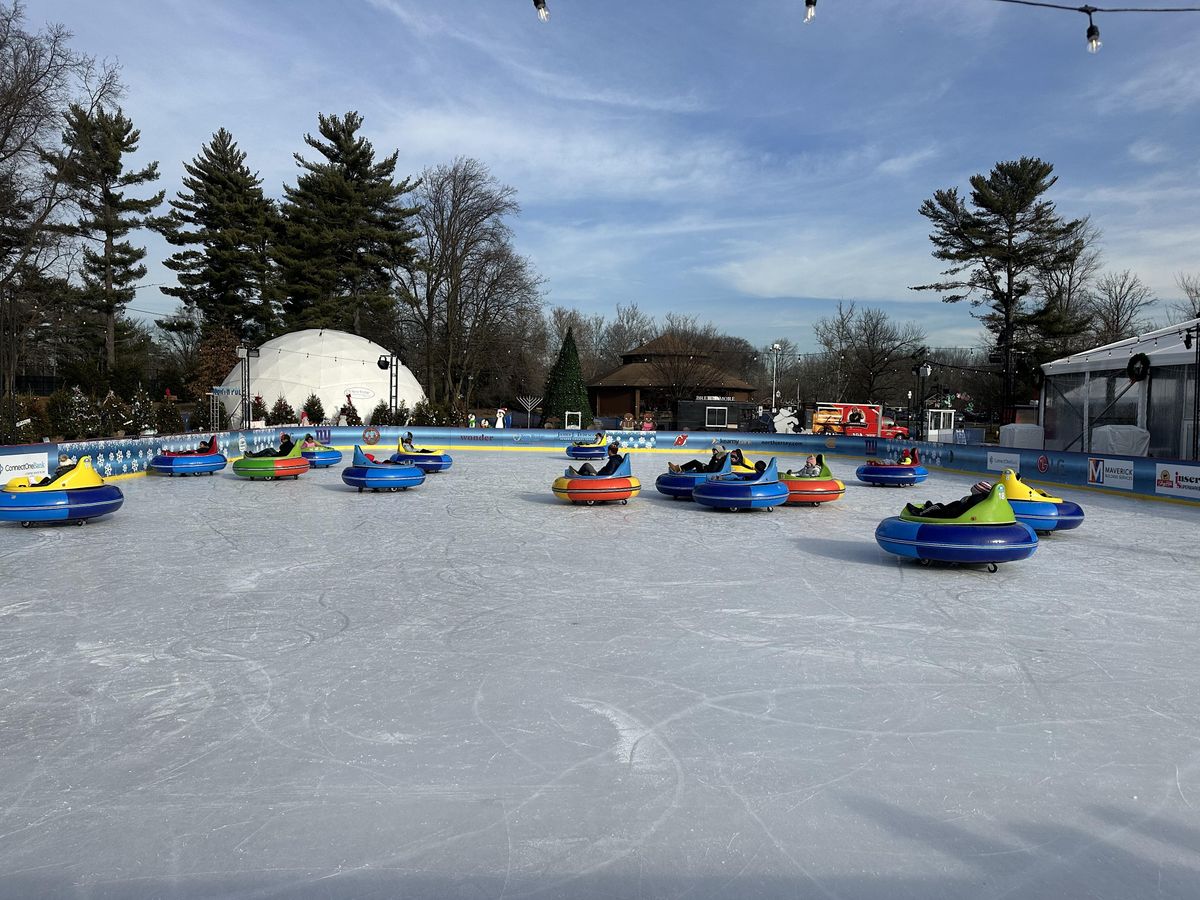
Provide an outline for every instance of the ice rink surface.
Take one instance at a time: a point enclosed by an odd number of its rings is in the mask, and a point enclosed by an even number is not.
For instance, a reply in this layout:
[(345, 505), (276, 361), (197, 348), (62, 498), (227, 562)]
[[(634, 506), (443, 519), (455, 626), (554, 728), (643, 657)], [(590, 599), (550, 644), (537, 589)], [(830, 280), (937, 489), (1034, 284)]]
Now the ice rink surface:
[(1200, 511), (1074, 490), (1088, 517), (1080, 530), (1046, 538), (1033, 558), (989, 574), (982, 568), (923, 568), (883, 554), (872, 539), (876, 523), (909, 500), (958, 498), (976, 478), (935, 471), (919, 489), (872, 488), (853, 482), (854, 460), (830, 459), (849, 488), (840, 503), (729, 514), (658, 496), (652, 481), (676, 455), (634, 455), (644, 492), (627, 506), (571, 507), (549, 492), (568, 460), (551, 452), (457, 452), (454, 468), (403, 494), (358, 494), (342, 485), (337, 467), (283, 483), (243, 482), (232, 476), (122, 480), (125, 508), (85, 527), (0, 528), (0, 898), (524, 898), (1194, 898), (1200, 895)]

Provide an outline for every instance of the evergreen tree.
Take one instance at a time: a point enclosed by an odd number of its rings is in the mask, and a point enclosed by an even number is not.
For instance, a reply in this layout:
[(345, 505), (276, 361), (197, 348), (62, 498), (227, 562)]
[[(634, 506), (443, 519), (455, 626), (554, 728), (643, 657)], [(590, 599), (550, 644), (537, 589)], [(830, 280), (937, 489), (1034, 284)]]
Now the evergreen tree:
[(325, 413), (321, 399), (314, 394), (310, 394), (306, 399), (302, 407), (310, 423), (314, 424), (318, 424), (324, 421), (325, 417)]
[(140, 133), (118, 107), (114, 113), (99, 107), (90, 113), (78, 105), (70, 106), (63, 141), (70, 151), (60, 161), (81, 216), (71, 230), (90, 244), (83, 252), (84, 304), (101, 315), (105, 326), (105, 349), (101, 371), (108, 376), (116, 366), (116, 336), (118, 316), (135, 295), (135, 283), (145, 275), (146, 267), (140, 263), (147, 251), (126, 240), (128, 234), (144, 225), (147, 215), (163, 201), (163, 191), (142, 200), (127, 195), (127, 190), (158, 180), (158, 167), (156, 161), (136, 171), (125, 171), (125, 157), (137, 151)]
[(69, 422), (70, 394), (65, 389), (59, 389), (51, 394), (47, 401), (47, 417), (51, 434), (55, 436), (66, 436), (68, 432)]
[(183, 433), (184, 427), (181, 415), (175, 402), (166, 401), (157, 404), (155, 415), (155, 427), (159, 435), (171, 435)]
[(411, 261), (415, 234), (408, 221), (416, 211), (400, 201), (414, 187), (409, 180), (394, 182), (397, 152), (377, 161), (372, 143), (357, 134), (363, 120), (355, 111), (342, 116), (319, 115), (320, 138), (306, 135), (304, 141), (324, 158), (313, 163), (296, 154), (296, 161), (302, 171), (294, 187), (284, 186), (281, 239), (272, 250), (280, 268), (286, 320), (290, 327), (331, 327), (370, 337), (381, 335), (390, 325), (393, 309), (390, 271)]
[(130, 425), (126, 428), (127, 434), (139, 434), (145, 431), (156, 427), (156, 416), (153, 402), (145, 388), (140, 385), (134, 392), (130, 405)]
[(386, 400), (380, 400), (370, 414), (369, 420), (369, 424), (376, 427), (383, 426), (388, 426), (396, 424), (392, 419), (391, 410)]
[(251, 417), (252, 421), (266, 421), (268, 418), (268, 410), (261, 395), (255, 395), (251, 401)]
[(272, 269), (269, 258), (270, 236), (278, 215), (272, 202), (263, 195), (261, 179), (245, 165), (246, 153), (240, 150), (229, 132), (221, 128), (185, 168), (184, 187), (169, 204), (172, 211), (153, 222), (170, 244), (183, 249), (166, 259), (163, 265), (177, 273), (179, 285), (160, 289), (200, 312), (205, 333), (211, 328), (227, 329), (243, 339), (261, 340), (272, 330), (274, 315), (271, 300)]
[(222, 402), (216, 403), (217, 415), (214, 421), (211, 409), (211, 399), (206, 397), (197, 403), (189, 421), (189, 429), (193, 431), (209, 432), (229, 430), (230, 425), (230, 417)]
[(267, 421), (269, 425), (278, 425), (293, 424), (298, 420), (294, 410), (283, 395), (280, 395), (275, 402), (268, 414)]
[(568, 329), (557, 358), (548, 377), (543, 394), (543, 415), (545, 419), (554, 418), (565, 423), (565, 412), (581, 412), (581, 423), (592, 421), (592, 413), (582, 374), (578, 351), (574, 339), (573, 329)]
[(12, 393), (0, 396), (0, 445), (7, 444), (32, 443), (48, 433), (48, 425), (45, 413), (31, 398), (25, 400)]
[(75, 386), (71, 390), (69, 397), (66, 419), (66, 430), (65, 434), (69, 437), (94, 437), (99, 435), (100, 429), (100, 417), (97, 409), (91, 398), (79, 387)]
[(346, 402), (339, 408), (339, 418), (345, 417), (346, 425), (354, 427), (363, 425), (361, 417), (353, 403), (349, 395), (347, 395)]
[(970, 205), (952, 188), (938, 191), (921, 205), (919, 212), (932, 223), (933, 257), (950, 264), (943, 274), (951, 277), (946, 281), (917, 286), (912, 289), (939, 291), (948, 304), (969, 298), (973, 306), (986, 308), (980, 318), (994, 335), (1003, 360), (1003, 406), (1011, 407), (1014, 344), (1027, 309), (1026, 301), (1042, 271), (1059, 269), (1083, 248), (1073, 237), (1081, 226), (1082, 220), (1065, 221), (1043, 195), (1056, 183), (1052, 165), (1036, 158), (1023, 157), (1019, 161), (998, 162), (988, 175), (972, 175)]
[(114, 435), (119, 431), (124, 431), (128, 428), (127, 424), (130, 418), (130, 408), (114, 391), (110, 390), (100, 404), (99, 409), (102, 433), (106, 435)]
[(406, 424), (434, 427), (448, 427), (455, 423), (456, 419), (455, 413), (449, 404), (433, 402), (427, 399), (423, 399), (414, 406), (410, 417), (406, 417)]

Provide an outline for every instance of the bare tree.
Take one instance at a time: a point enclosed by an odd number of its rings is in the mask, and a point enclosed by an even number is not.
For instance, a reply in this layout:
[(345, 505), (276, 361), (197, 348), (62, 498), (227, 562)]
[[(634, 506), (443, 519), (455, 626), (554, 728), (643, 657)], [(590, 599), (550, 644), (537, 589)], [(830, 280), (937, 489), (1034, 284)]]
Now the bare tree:
[(859, 401), (882, 403), (895, 402), (905, 390), (912, 356), (925, 340), (924, 331), (914, 323), (896, 324), (883, 310), (875, 308), (858, 309), (852, 302), (848, 307), (840, 303), (834, 316), (820, 319), (814, 326), (818, 340), (828, 353), (836, 355), (841, 371), (838, 385), (845, 384), (845, 390), (838, 392)]
[(1090, 332), (1095, 344), (1103, 345), (1134, 336), (1149, 326), (1142, 314), (1155, 302), (1150, 289), (1129, 269), (1119, 273), (1106, 275), (1100, 278), (1089, 302), (1090, 321)]
[(418, 191), (418, 259), (397, 273), (404, 332), (419, 341), (422, 377), (427, 396), (435, 402), (452, 403), (465, 394), (469, 404), (473, 383), (490, 361), (487, 353), (495, 351), (494, 337), (541, 313), (540, 281), (528, 261), (516, 254), (511, 245), (511, 232), (504, 219), (519, 212), (514, 189), (498, 183), (480, 161), (460, 157), (451, 164), (425, 170)]
[(48, 278), (64, 277), (72, 249), (64, 243), (61, 214), (71, 199), (65, 175), (74, 158), (70, 150), (66, 155), (53, 153), (64, 127), (66, 114), (72, 101), (91, 111), (116, 98), (121, 92), (114, 68), (98, 65), (89, 57), (75, 53), (67, 46), (71, 36), (61, 25), (48, 25), (39, 33), (23, 29), (24, 9), (20, 3), (0, 4), (0, 377), (0, 386), (6, 394), (12, 391), (19, 361), (46, 312), (41, 288)]
[(657, 327), (653, 317), (641, 311), (635, 303), (625, 305), (618, 304), (616, 316), (604, 329), (600, 343), (600, 357), (603, 369), (608, 372), (621, 364), (622, 355), (652, 339), (657, 333)]
[(1184, 301), (1171, 304), (1168, 309), (1176, 321), (1200, 318), (1200, 274), (1179, 272), (1176, 276), (1176, 284), (1184, 294)]
[(1055, 358), (1085, 349), (1087, 325), (1090, 312), (1091, 292), (1101, 268), (1100, 231), (1086, 216), (1067, 234), (1061, 237), (1059, 250), (1049, 257), (1055, 264), (1040, 270), (1037, 275), (1037, 301), (1031, 313), (1022, 319), (1020, 326), (1025, 335), (1021, 343), (1038, 348), (1038, 356)]

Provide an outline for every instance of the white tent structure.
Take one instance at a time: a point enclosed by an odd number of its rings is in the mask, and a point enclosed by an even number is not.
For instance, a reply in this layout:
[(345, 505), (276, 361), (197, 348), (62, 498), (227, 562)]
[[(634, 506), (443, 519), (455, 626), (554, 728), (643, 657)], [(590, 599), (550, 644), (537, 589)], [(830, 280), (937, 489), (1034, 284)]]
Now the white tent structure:
[[(224, 380), (222, 387), (240, 389), (243, 385), (243, 366), (249, 365), (249, 396), (260, 395), (268, 408), (282, 395), (298, 414), (309, 395), (314, 394), (321, 399), (327, 417), (334, 417), (349, 395), (360, 415), (365, 419), (380, 400), (388, 403), (391, 377), (396, 377), (397, 401), (411, 408), (424, 397), (422, 389), (412, 373), (384, 348), (362, 337), (327, 329), (309, 329), (286, 334), (266, 342), (257, 348), (257, 354), (241, 360)], [(241, 395), (222, 398), (235, 421), (240, 422)]]
[[(1047, 449), (1091, 451), (1093, 430), (1104, 425), (1132, 425), (1149, 432), (1148, 455), (1158, 457), (1193, 458), (1193, 438), (1198, 427), (1196, 401), (1197, 368), (1200, 363), (1200, 319), (1193, 319), (1046, 363), (1041, 367), (1045, 377), (1040, 414)], [(1133, 383), (1128, 371), (1132, 358), (1141, 354), (1149, 360), (1149, 377)]]

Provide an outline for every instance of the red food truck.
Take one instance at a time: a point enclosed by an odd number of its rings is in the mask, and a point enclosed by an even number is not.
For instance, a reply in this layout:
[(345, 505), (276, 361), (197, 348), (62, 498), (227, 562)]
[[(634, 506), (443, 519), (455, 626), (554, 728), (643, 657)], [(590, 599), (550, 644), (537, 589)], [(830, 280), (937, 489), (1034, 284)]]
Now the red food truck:
[(901, 437), (908, 437), (908, 428), (896, 425), (893, 420), (883, 415), (882, 407), (878, 405), (851, 403), (818, 403), (813, 415), (812, 426), (813, 433), (822, 434), (844, 434), (850, 436), (880, 437), (890, 439)]

